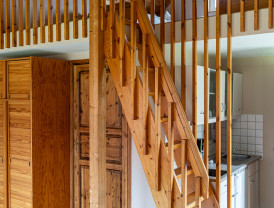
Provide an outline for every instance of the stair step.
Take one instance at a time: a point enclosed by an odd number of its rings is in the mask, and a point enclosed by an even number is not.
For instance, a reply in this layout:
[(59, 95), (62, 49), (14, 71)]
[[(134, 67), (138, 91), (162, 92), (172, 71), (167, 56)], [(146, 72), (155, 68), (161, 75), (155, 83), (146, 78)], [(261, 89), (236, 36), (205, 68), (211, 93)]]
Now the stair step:
[[(174, 150), (181, 147), (181, 141), (174, 141), (174, 145), (173, 148)], [(168, 149), (168, 143), (169, 142), (165, 143), (165, 147), (167, 151)]]
[(148, 96), (155, 96), (155, 92), (148, 92)]
[[(155, 72), (155, 69), (153, 68), (148, 68), (148, 72)], [(140, 71), (144, 70), (143, 69), (141, 66), (137, 66), (137, 70)]]
[[(174, 170), (177, 177), (177, 179), (181, 179), (182, 175), (181, 170), (181, 168), (177, 168)], [(190, 175), (194, 173), (193, 169), (191, 168), (193, 167), (188, 166), (187, 169), (187, 175)]]
[(161, 123), (168, 122), (168, 117), (162, 117), (161, 119)]
[[(140, 52), (142, 49), (142, 44), (138, 43), (136, 43), (136, 50), (137, 48)], [(130, 46), (131, 49), (131, 43), (132, 42), (128, 41), (128, 45)]]

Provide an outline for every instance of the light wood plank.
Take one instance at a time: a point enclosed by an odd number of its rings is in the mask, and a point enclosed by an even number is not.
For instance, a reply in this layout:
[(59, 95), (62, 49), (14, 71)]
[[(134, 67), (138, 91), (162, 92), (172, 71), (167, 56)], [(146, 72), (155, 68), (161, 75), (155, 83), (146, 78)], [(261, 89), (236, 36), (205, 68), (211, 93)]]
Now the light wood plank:
[(173, 207), (173, 195), (174, 177), (174, 120), (173, 115), (174, 103), (168, 103), (168, 153), (169, 171), (169, 181), (168, 200), (168, 207), (171, 208)]
[(105, 26), (105, 19), (106, 5), (106, 0), (101, 0), (101, 30), (104, 30)]
[(52, 0), (48, 0), (48, 42), (53, 42), (53, 9)]
[(170, 60), (170, 68), (171, 76), (175, 82), (175, 0), (171, 0), (171, 32), (170, 30), (171, 39)]
[(268, 11), (269, 9), (268, 14), (269, 12), (268, 17), (268, 28), (271, 29), (273, 28), (273, 1), (272, 0), (268, 0)]
[(44, 0), (40, 0), (40, 41), (41, 43), (45, 43), (45, 2)]
[(186, 31), (185, 22), (185, 0), (181, 0), (181, 37), (181, 100), (183, 108), (186, 109), (186, 75), (185, 58), (186, 51), (185, 48)]
[(187, 140), (183, 139), (180, 141), (182, 142), (181, 151), (181, 171), (182, 175), (181, 180), (181, 205), (182, 207), (186, 207), (187, 205), (187, 172)]
[(69, 40), (69, 0), (64, 0), (64, 38), (65, 40)]
[(23, 9), (23, 0), (18, 0), (18, 18), (19, 34), (19, 46), (23, 46), (24, 44), (23, 29), (24, 31), (24, 24)]
[(74, 39), (78, 39), (78, 0), (73, 0), (73, 37)]
[(5, 40), (6, 48), (10, 48), (10, 0), (5, 0), (5, 33), (6, 37)]
[(16, 0), (12, 0), (12, 46), (15, 47), (17, 46), (17, 21), (16, 17), (17, 11), (17, 7)]
[(110, 0), (109, 11), (109, 17), (110, 15), (109, 20), (110, 22), (108, 30), (109, 30), (110, 34), (109, 33), (110, 40), (109, 45), (110, 43), (110, 49), (109, 54), (110, 58), (114, 58), (115, 57), (114, 52), (114, 23), (115, 11), (115, 7), (114, 0)]
[(0, 0), (0, 49), (3, 49), (4, 47), (4, 12), (5, 14), (4, 9), (4, 0)]
[(120, 27), (120, 36), (119, 49), (120, 67), (120, 85), (123, 86), (124, 86), (125, 82), (125, 71), (124, 67), (125, 63), (124, 57), (125, 39), (125, 2), (124, 0), (120, 0), (119, 5), (119, 9)]
[(87, 0), (82, 0), (82, 37), (87, 37)]
[(33, 23), (32, 21), (33, 29), (33, 44), (38, 44), (38, 31), (37, 26), (38, 28), (37, 17), (38, 17), (37, 14), (37, 0), (33, 0), (32, 3), (33, 7), (32, 5), (32, 13)]
[(61, 10), (60, 5), (61, 7), (60, 0), (56, 0), (56, 41), (61, 41)]
[(160, 0), (160, 45), (162, 50), (163, 56), (165, 53), (165, 0)]
[(255, 31), (259, 30), (259, 0), (254, 0), (254, 29)]
[(30, 37), (30, 23), (31, 25), (30, 20), (30, 0), (25, 0), (25, 24), (26, 34), (25, 32), (26, 36), (25, 34), (26, 38), (26, 45), (30, 45), (31, 40), (30, 39), (31, 35)]
[[(245, 32), (245, 2), (244, 0), (240, 0), (240, 30), (241, 32)], [(272, 3), (272, 0), (271, 1)]]
[(200, 177), (196, 177), (195, 180), (195, 207), (197, 208), (201, 208), (201, 202), (200, 193), (201, 179)]

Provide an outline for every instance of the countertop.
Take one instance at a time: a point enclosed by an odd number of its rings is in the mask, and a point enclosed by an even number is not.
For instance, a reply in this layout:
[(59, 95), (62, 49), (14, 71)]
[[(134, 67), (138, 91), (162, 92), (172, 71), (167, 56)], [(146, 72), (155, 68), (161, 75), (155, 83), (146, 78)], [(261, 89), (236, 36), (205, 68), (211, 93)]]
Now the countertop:
[[(248, 155), (251, 157), (249, 159), (238, 161), (232, 161), (232, 174), (234, 174), (244, 169), (250, 164), (262, 158), (261, 156), (252, 155)], [(209, 169), (215, 169), (216, 171), (216, 165), (215, 163), (216, 159), (217, 158), (213, 157), (208, 160), (210, 161), (213, 160), (213, 163), (211, 163), (209, 162)], [(224, 158), (223, 160), (222, 158), (221, 170), (223, 170), (227, 171), (227, 165)], [(225, 180), (227, 178), (227, 174), (223, 174), (225, 175), (221, 176), (221, 181)], [(214, 178), (212, 179), (216, 178), (211, 176), (208, 178)]]

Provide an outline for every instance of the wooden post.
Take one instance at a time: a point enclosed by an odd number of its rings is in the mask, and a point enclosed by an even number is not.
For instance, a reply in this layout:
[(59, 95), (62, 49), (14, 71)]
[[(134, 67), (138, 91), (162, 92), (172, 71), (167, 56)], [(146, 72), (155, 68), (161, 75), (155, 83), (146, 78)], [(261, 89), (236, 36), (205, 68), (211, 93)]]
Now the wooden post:
[(64, 0), (64, 38), (65, 40), (69, 40), (69, 0)]
[[(82, 0), (82, 37), (87, 37), (87, 0)], [(101, 4), (100, 7), (101, 9)]]
[(184, 109), (186, 109), (186, 75), (185, 58), (185, 39), (186, 35), (185, 20), (185, 0), (181, 0), (181, 101)]
[(111, 23), (110, 22), (109, 27), (108, 29), (110, 33), (109, 36), (110, 51), (109, 54), (110, 58), (114, 58), (115, 57), (114, 52), (114, 24), (115, 7), (114, 0), (110, 0), (109, 3), (110, 1), (109, 10), (109, 20)]
[(221, 83), (220, 84), (221, 78), (221, 62), (220, 41), (220, 0), (217, 0), (216, 15), (216, 197), (218, 202), (220, 203), (220, 189), (221, 169), (221, 125), (220, 114), (221, 116), (220, 105)]
[(60, 5), (61, 7), (60, 0), (56, 0), (56, 41), (61, 41), (61, 10)]
[(195, 180), (195, 207), (197, 208), (201, 208), (201, 200), (200, 196), (201, 188), (201, 179), (200, 177), (196, 177)]
[(53, 11), (52, 0), (48, 0), (48, 42), (53, 42)]
[(192, 122), (193, 120), (192, 126), (193, 134), (195, 139), (197, 140), (197, 15), (196, 0), (192, 0)]
[(5, 29), (6, 39), (5, 37), (6, 41), (6, 48), (10, 48), (10, 0), (5, 0)]
[(40, 41), (41, 43), (45, 43), (45, 2), (44, 0), (40, 0)]
[(0, 0), (0, 49), (3, 49), (4, 47), (4, 1), (2, 0)]
[(170, 60), (170, 71), (173, 81), (175, 81), (175, 0), (171, 0), (171, 29), (170, 33), (171, 37)]
[(209, 100), (208, 95), (209, 97), (208, 80), (208, 0), (204, 0), (204, 163), (207, 170), (208, 170), (208, 154), (209, 130), (208, 132), (209, 128), (208, 124), (209, 122)]
[(32, 6), (33, 12), (32, 10), (33, 22), (33, 44), (38, 44), (38, 33), (37, 24), (38, 26), (37, 19), (37, 0), (33, 0), (32, 3), (33, 1), (33, 8)]
[(100, 0), (89, 0), (91, 18), (89, 35), (90, 39), (90, 46), (89, 44), (90, 52), (89, 56), (90, 58), (90, 76), (89, 85), (90, 121), (90, 135), (89, 139), (90, 149), (90, 171), (90, 208), (106, 207), (106, 90), (106, 73), (104, 67), (105, 62), (104, 51), (104, 33), (101, 29), (101, 23), (100, 19), (101, 14), (100, 9)]
[(268, 2), (269, 12), (268, 10), (269, 14), (268, 17), (269, 21), (268, 25), (269, 29), (272, 29), (273, 27), (273, 4), (272, 0), (269, 0)]
[(73, 0), (73, 37), (74, 39), (78, 39), (78, 0)]
[(255, 31), (259, 30), (259, 0), (254, 0), (254, 29)]
[(169, 204), (168, 205), (169, 208), (172, 208), (173, 206), (173, 196), (174, 172), (174, 122), (173, 113), (174, 103), (168, 103), (168, 153), (169, 171), (169, 180), (168, 180), (170, 184), (169, 185), (168, 196), (169, 194), (168, 200)]
[(18, 22), (19, 38), (19, 46), (23, 46), (24, 40), (23, 34), (24, 26), (24, 22), (23, 7), (23, 0), (18, 0)]
[(15, 47), (17, 46), (17, 25), (16, 21), (17, 23), (16, 15), (17, 11), (16, 0), (12, 0), (12, 46)]
[[(241, 32), (245, 32), (245, 0), (240, 0), (240, 30)], [(270, 0), (271, 2), (273, 1), (271, 0)]]
[(25, 20), (26, 36), (26, 45), (30, 45), (30, 0), (26, 0), (25, 3)]
[(162, 50), (163, 56), (165, 53), (165, 17), (164, 19), (165, 13), (165, 0), (160, 0), (160, 45)]
[(231, 0), (227, 0), (227, 208), (231, 208), (232, 207), (231, 196), (231, 181), (232, 161), (232, 17), (231, 4)]
[(124, 56), (125, 50), (125, 2), (124, 0), (120, 0), (119, 5), (120, 28), (120, 34), (119, 51), (119, 58), (120, 76), (120, 86), (124, 86), (125, 82), (125, 73), (124, 69), (125, 63)]
[(181, 151), (181, 171), (182, 175), (181, 182), (181, 197), (182, 201), (181, 203), (181, 207), (187, 207), (187, 141), (186, 139), (182, 139), (181, 142), (182, 142)]

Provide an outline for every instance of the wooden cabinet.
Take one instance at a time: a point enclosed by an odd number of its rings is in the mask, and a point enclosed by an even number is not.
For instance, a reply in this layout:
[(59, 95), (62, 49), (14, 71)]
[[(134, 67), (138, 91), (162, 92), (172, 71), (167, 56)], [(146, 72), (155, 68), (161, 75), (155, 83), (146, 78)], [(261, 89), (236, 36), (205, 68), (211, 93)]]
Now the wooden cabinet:
[(70, 145), (69, 141), (70, 121), (69, 115), (70, 111), (70, 79), (69, 62), (57, 60), (53, 60), (41, 58), (32, 57), (30, 58), (2, 61), (0, 65), (0, 77), (3, 67), (5, 76), (2, 81), (6, 84), (4, 88), (1, 87), (3, 94), (0, 104), (0, 203), (0, 207), (41, 208), (55, 207), (66, 208), (70, 206), (69, 202), (70, 192), (70, 180), (69, 176), (70, 166)]

